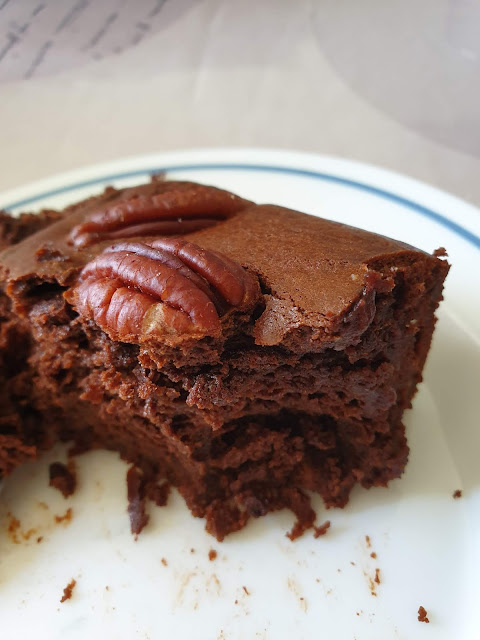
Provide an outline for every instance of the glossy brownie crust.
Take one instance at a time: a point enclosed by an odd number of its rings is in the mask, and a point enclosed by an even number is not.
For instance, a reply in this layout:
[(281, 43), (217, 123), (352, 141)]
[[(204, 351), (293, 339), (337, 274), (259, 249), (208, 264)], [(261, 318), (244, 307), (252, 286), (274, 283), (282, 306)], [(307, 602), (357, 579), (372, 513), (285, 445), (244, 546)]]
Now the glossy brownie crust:
[[(41, 224), (32, 216), (18, 238), (13, 233), (0, 257), (1, 293), (0, 377), (0, 477), (58, 440), (73, 440), (79, 448), (103, 447), (115, 450), (139, 469), (145, 486), (167, 481), (178, 488), (194, 515), (206, 518), (207, 530), (219, 539), (244, 526), (247, 520), (287, 506), (298, 516), (292, 538), (315, 524), (307, 491), (319, 492), (327, 506), (345, 506), (353, 484), (383, 485), (402, 474), (409, 455), (401, 419), (421, 378), (448, 267), (445, 261), (388, 238), (272, 205), (259, 206), (220, 190), (192, 184), (155, 180), (150, 184), (119, 191), (109, 188), (102, 195), (48, 216)], [(4, 217), (3, 224), (16, 224)]]

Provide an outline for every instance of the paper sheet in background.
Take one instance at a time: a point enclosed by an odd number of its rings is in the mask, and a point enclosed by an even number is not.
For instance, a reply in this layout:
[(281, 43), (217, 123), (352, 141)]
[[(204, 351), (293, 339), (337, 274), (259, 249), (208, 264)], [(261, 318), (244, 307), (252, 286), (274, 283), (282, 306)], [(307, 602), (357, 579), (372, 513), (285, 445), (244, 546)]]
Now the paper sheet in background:
[(151, 33), (158, 31), (162, 26), (161, 10), (167, 0), (65, 0), (2, 0), (0, 4), (0, 36), (2, 44), (0, 51), (0, 81), (18, 80), (55, 73), (94, 60), (99, 61), (112, 54), (118, 54), (139, 43)]

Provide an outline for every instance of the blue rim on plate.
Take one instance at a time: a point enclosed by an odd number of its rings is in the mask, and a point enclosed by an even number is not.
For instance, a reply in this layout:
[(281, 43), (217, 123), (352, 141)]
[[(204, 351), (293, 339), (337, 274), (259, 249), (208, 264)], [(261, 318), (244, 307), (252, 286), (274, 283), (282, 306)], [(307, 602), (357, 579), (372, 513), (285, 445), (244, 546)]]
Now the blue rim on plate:
[(390, 201), (407, 208), (433, 221), (450, 230), (476, 248), (480, 250), (480, 237), (453, 221), (439, 213), (414, 201), (391, 192), (365, 183), (331, 174), (317, 171), (282, 166), (235, 163), (220, 164), (216, 163), (204, 163), (200, 164), (192, 164), (165, 166), (116, 173), (74, 183), (54, 189), (11, 203), (4, 208), (8, 210), (25, 207), (45, 198), (56, 196), (74, 190), (91, 186), (105, 182), (160, 172), (173, 173), (180, 171), (213, 170), (237, 170), (258, 171), (289, 174), (331, 182), (359, 190)]

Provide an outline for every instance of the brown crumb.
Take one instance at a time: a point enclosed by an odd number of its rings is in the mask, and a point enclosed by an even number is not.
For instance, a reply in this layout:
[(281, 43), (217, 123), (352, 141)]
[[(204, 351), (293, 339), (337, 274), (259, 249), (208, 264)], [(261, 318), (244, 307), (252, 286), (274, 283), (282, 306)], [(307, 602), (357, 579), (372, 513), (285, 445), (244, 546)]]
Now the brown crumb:
[(352, 561), (350, 561), (350, 563), (352, 566), (356, 566), (356, 563)]
[(457, 490), (454, 491), (453, 496), (454, 499), (458, 499), (462, 497), (462, 490), (457, 489)]
[(163, 559), (162, 557), (161, 562), (163, 566), (168, 566), (167, 560), (164, 558)]
[(128, 512), (130, 519), (131, 532), (137, 537), (149, 521), (149, 518), (145, 511), (146, 483), (144, 476), (135, 466), (131, 466), (128, 470), (127, 475), (128, 507)]
[(109, 591), (109, 586), (107, 586), (109, 585), (105, 586), (105, 590), (108, 591)]
[(375, 577), (374, 579), (375, 583), (379, 584), (381, 583), (380, 578), (380, 570), (381, 569), (377, 568), (375, 570)]
[(246, 595), (250, 595), (250, 593), (246, 586), (243, 586), (242, 588), (244, 591)]
[(191, 548), (190, 551), (190, 553), (193, 553), (191, 554), (195, 553), (195, 549), (193, 548)]
[(376, 552), (372, 552), (370, 555), (371, 558), (376, 559), (377, 557), (377, 556)]
[(72, 519), (72, 517), (73, 513), (72, 508), (68, 508), (64, 515), (55, 515), (54, 518), (56, 523), (63, 523), (68, 524)]
[(160, 485), (149, 483), (146, 487), (146, 494), (149, 499), (154, 502), (157, 506), (161, 507), (167, 505), (168, 498), (170, 491), (170, 485), (166, 482)]
[(330, 521), (327, 520), (327, 521), (318, 527), (316, 526), (312, 527), (314, 528), (314, 538), (317, 538), (326, 534), (329, 529), (331, 525)]
[(212, 574), (212, 575), (209, 581), (209, 583), (211, 579), (212, 580), (216, 586), (218, 592), (218, 588), (220, 588), (221, 584), (216, 574)]
[[(373, 579), (364, 572), (364, 575), (368, 578), (368, 582), (371, 595), (375, 597), (377, 596), (376, 587), (376, 581), (377, 580)], [(376, 574), (375, 577), (376, 579)]]
[(43, 540), (43, 536), (39, 536), (36, 541), (37, 543), (41, 543)]
[(238, 600), (235, 600), (235, 605), (239, 604), (238, 603)]
[(210, 561), (214, 561), (217, 557), (217, 553), (215, 550), (211, 549), (209, 550), (208, 556)]
[(14, 544), (20, 544), (22, 540), (28, 541), (31, 537), (37, 533), (37, 528), (31, 528), (26, 531), (20, 531), (21, 524), (20, 520), (14, 516), (9, 512), (7, 515), (9, 519), (8, 522), (7, 532), (10, 539)]
[(20, 540), (18, 536), (19, 531), (21, 524), (19, 520), (14, 516), (10, 513), (8, 513), (9, 522), (7, 530), (10, 540), (15, 544), (20, 544)]
[[(166, 171), (161, 171), (161, 170), (154, 173), (151, 176), (151, 181), (154, 182), (162, 182), (166, 180), (167, 175)], [(115, 189), (112, 189), (112, 193), (116, 193)]]
[(371, 546), (371, 540), (369, 536), (367, 534), (365, 537), (365, 541), (368, 548), (372, 547)]
[(427, 618), (427, 613), (426, 609), (422, 606), (420, 606), (418, 610), (418, 621), (428, 623), (430, 622), (428, 616)]
[(37, 529), (33, 528), (32, 528), (23, 533), (22, 531), (22, 538), (25, 540), (29, 540), (36, 532), (37, 534)]
[(448, 255), (446, 250), (444, 247), (440, 247), (433, 252), (433, 256), (436, 257), (448, 257)]
[(87, 437), (83, 438), (79, 437), (75, 442), (68, 450), (67, 455), (70, 457), (81, 455), (91, 450), (91, 440)]
[(296, 521), (291, 531), (285, 535), (292, 541), (295, 540), (303, 535), (305, 531), (313, 527), (316, 518), (316, 514), (311, 505), (309, 496), (298, 490), (287, 489), (283, 494), (283, 496), (286, 502), (284, 505), (294, 513), (296, 517)]
[(77, 483), (74, 460), (70, 458), (67, 465), (57, 462), (52, 463), (49, 468), (49, 485), (54, 488), (58, 489), (63, 495), (66, 498), (72, 495), (76, 489)]
[(64, 589), (63, 591), (63, 595), (60, 601), (62, 603), (71, 598), (73, 590), (76, 584), (76, 580), (72, 579), (69, 583)]

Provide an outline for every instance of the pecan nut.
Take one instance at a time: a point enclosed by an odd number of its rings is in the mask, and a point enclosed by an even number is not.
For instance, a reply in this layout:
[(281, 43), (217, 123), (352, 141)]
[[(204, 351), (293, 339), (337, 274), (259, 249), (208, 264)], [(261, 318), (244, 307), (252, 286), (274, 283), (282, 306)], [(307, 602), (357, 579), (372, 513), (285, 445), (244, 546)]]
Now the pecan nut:
[(187, 337), (201, 338), (207, 336), (221, 336), (221, 318), (232, 311), (251, 311), (260, 297), (258, 279), (224, 255), (203, 248), (179, 238), (162, 238), (149, 243), (135, 242), (123, 242), (110, 246), (85, 266), (76, 285), (65, 294), (67, 299), (85, 319), (92, 320), (114, 340), (141, 342), (150, 338), (161, 337), (172, 343)]
[(166, 182), (161, 184), (159, 193), (148, 194), (134, 193), (128, 198), (117, 202), (89, 214), (83, 222), (72, 229), (69, 238), (70, 243), (79, 248), (85, 247), (98, 242), (132, 237), (181, 235), (212, 226), (230, 217), (251, 203), (233, 194), (213, 187), (183, 182)]

